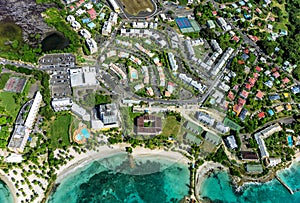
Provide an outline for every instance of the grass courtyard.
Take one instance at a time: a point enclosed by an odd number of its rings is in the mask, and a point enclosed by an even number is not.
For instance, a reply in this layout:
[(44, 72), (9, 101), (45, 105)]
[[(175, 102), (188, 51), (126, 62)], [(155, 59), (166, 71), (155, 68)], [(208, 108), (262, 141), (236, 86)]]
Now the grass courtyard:
[(51, 144), (54, 149), (56, 148), (60, 148), (64, 146), (70, 146), (71, 144), (69, 138), (69, 129), (72, 119), (72, 115), (68, 113), (64, 114), (61, 114), (57, 115), (55, 119), (50, 123), (49, 137), (51, 138)]
[(171, 136), (173, 137), (177, 137), (178, 133), (179, 135), (180, 129), (180, 122), (177, 121), (175, 116), (168, 116), (163, 122), (162, 136), (163, 135), (167, 137)]
[(20, 110), (21, 106), (17, 104), (16, 103), (14, 96), (14, 95), (18, 95), (16, 93), (6, 92), (0, 92), (0, 106), (4, 107), (7, 114), (8, 115), (12, 116), (14, 119), (17, 115), (19, 110)]

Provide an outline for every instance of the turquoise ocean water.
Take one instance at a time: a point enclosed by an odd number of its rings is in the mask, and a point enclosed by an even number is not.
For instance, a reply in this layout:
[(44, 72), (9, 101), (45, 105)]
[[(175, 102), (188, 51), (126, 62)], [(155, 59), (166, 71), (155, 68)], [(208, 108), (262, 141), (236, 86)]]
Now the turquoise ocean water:
[[(214, 172), (205, 180), (200, 188), (200, 195), (204, 200), (208, 200), (214, 202), (234, 203), (238, 202), (239, 203), (300, 203), (300, 192), (296, 192), (294, 195), (290, 194), (286, 188), (282, 186), (278, 180), (274, 179), (266, 183), (260, 184), (245, 184), (239, 192), (235, 192), (235, 189), (231, 186), (230, 176), (225, 172)], [(281, 177), (285, 177), (283, 179), (287, 185), (293, 189), (299, 188), (300, 184), (300, 163), (296, 163), (290, 168), (282, 171), (277, 174)]]
[(4, 182), (0, 181), (0, 202), (3, 203), (13, 203), (13, 197), (12, 197), (10, 192), (8, 188)]
[(179, 202), (184, 196), (188, 194), (189, 172), (187, 166), (167, 161), (156, 157), (148, 158), (135, 158), (135, 166), (133, 167), (132, 162), (129, 162), (126, 154), (120, 154), (97, 161), (92, 162), (63, 179), (59, 186), (55, 190), (48, 199), (48, 203), (91, 203), (95, 202), (108, 203), (160, 203)]

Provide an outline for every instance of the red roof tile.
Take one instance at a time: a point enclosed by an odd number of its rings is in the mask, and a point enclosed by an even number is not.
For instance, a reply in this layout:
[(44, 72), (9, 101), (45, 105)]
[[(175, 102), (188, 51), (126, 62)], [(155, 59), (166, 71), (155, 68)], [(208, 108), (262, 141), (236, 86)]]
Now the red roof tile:
[(233, 93), (234, 92), (229, 91), (228, 95), (226, 96), (232, 101), (233, 101), (235, 97)]
[(257, 66), (256, 65), (255, 69), (258, 73), (259, 72), (263, 69), (261, 67)]
[(273, 73), (273, 75), (276, 79), (277, 78), (280, 76), (279, 71), (278, 73), (277, 71)]
[(247, 90), (251, 90), (252, 86), (251, 84), (247, 83), (246, 83), (245, 87)]
[(260, 112), (259, 114), (258, 112), (258, 118), (260, 119), (265, 117), (265, 113), (264, 112)]
[(257, 80), (256, 78), (249, 78), (249, 80), (248, 80), (251, 85), (253, 86)]
[(286, 84), (287, 83), (289, 83), (291, 81), (286, 77), (281, 81)]
[(264, 95), (264, 93), (259, 90), (256, 95), (256, 96), (258, 99), (262, 99)]
[(246, 99), (248, 97), (249, 93), (250, 92), (248, 92), (244, 90), (243, 90), (240, 95)]
[(246, 104), (246, 100), (241, 98), (239, 98), (238, 101), (238, 105), (243, 106)]

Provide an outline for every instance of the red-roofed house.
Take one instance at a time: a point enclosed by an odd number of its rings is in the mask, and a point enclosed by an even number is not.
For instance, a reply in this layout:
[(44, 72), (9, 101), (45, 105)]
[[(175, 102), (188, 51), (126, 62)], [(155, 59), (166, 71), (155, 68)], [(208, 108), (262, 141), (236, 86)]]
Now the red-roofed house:
[(280, 75), (278, 71), (277, 71), (272, 74), (275, 78), (281, 77), (280, 76)]
[(257, 80), (256, 78), (249, 78), (248, 82), (253, 86)]
[(97, 13), (94, 9), (93, 7), (92, 9), (91, 9), (87, 11), (90, 16), (90, 17), (93, 21), (97, 16)]
[(242, 109), (242, 106), (241, 106), (237, 104), (236, 103), (233, 107), (233, 111), (235, 112), (237, 116), (239, 115)]
[(290, 80), (286, 77), (281, 81), (285, 84), (286, 84), (290, 82)]
[(245, 87), (247, 90), (251, 90), (252, 86), (250, 85), (252, 84), (246, 83)]
[(237, 42), (239, 42), (240, 38), (235, 35), (235, 36), (232, 37), (232, 41), (233, 40)]
[(226, 96), (232, 101), (233, 101), (235, 97), (233, 93), (234, 92), (229, 91), (228, 95)]
[(265, 113), (263, 112), (261, 112), (257, 114), (259, 119), (261, 119), (265, 117)]
[(256, 65), (255, 70), (258, 72), (262, 71), (262, 68), (258, 66), (257, 67)]
[(259, 100), (263, 100), (262, 99), (264, 95), (264, 93), (259, 90), (256, 95), (256, 96)]
[(269, 20), (273, 22), (275, 21), (275, 18), (273, 17), (269, 17), (268, 21)]
[(248, 53), (250, 52), (248, 48), (247, 48), (242, 51), (246, 54), (250, 54)]
[(257, 7), (256, 10), (257, 13), (260, 14), (263, 12)]
[(239, 98), (238, 101), (238, 105), (242, 106), (242, 107), (246, 104), (246, 100), (241, 98)]
[(254, 78), (256, 78), (256, 80), (259, 76), (259, 74), (257, 73), (253, 73)]
[(240, 95), (241, 96), (246, 99), (248, 97), (249, 93), (250, 92), (248, 92), (244, 90), (243, 90)]
[(217, 11), (212, 11), (212, 13), (215, 17), (217, 15)]
[(256, 42), (260, 39), (256, 36), (248, 35), (249, 38), (255, 42)]
[(238, 60), (238, 64), (240, 65), (245, 64), (245, 62), (241, 60)]
[(240, 86), (236, 85), (233, 87), (233, 90), (237, 91), (239, 87)]

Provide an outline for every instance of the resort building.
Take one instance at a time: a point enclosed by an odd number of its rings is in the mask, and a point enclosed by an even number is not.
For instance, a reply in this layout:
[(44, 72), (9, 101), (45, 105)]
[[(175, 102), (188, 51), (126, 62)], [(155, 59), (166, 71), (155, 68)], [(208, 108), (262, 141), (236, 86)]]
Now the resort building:
[(112, 30), (112, 26), (111, 22), (107, 21), (105, 21), (103, 26), (102, 29), (102, 35), (107, 36), (109, 36)]
[(198, 114), (197, 119), (201, 122), (207, 125), (212, 126), (214, 125), (215, 119), (211, 117), (207, 114), (202, 112), (198, 112)]
[(200, 135), (202, 132), (203, 131), (201, 127), (191, 122), (187, 121), (185, 125), (185, 128), (192, 132), (193, 133), (197, 135)]
[(201, 140), (201, 139), (194, 135), (190, 133), (185, 133), (183, 137), (184, 139), (184, 143), (187, 144), (189, 143), (194, 144), (200, 145), (202, 141)]
[(65, 111), (70, 110), (71, 106), (72, 108), (73, 103), (71, 99), (69, 98), (54, 98), (53, 100), (52, 98), (51, 105), (52, 107), (55, 112), (61, 111)]
[(247, 151), (241, 151), (241, 157), (243, 161), (259, 161), (257, 154), (255, 152)]
[(224, 141), (227, 147), (231, 149), (235, 149), (238, 148), (234, 135), (231, 135), (227, 137), (224, 139)]
[(264, 139), (270, 136), (276, 132), (278, 132), (282, 130), (282, 128), (279, 124), (275, 124), (266, 128), (261, 131), (254, 134), (254, 137), (259, 147), (261, 158), (269, 157), (269, 154), (266, 147), (263, 139)]
[(95, 40), (92, 38), (88, 38), (90, 39), (86, 39), (86, 44), (91, 54), (93, 54), (97, 52), (98, 50), (97, 44)]
[(94, 67), (84, 67), (80, 68), (74, 68), (69, 70), (71, 82), (71, 87), (78, 87), (89, 86), (93, 86), (98, 84), (96, 77), (96, 68)]
[(142, 116), (137, 118), (137, 120), (136, 133), (139, 135), (157, 135), (161, 133), (162, 131), (162, 124), (161, 117), (156, 116), (152, 115), (144, 115)]
[(116, 1), (114, 0), (109, 0), (110, 5), (111, 5), (116, 13), (120, 13), (120, 8)]
[(212, 75), (215, 76), (218, 74), (221, 69), (225, 64), (233, 52), (235, 50), (232, 48), (230, 46), (222, 56), (221, 58), (215, 66), (214, 66), (212, 71), (211, 72)]
[(28, 139), (33, 126), (35, 120), (39, 110), (40, 105), (42, 101), (42, 96), (39, 91), (38, 91), (35, 96), (26, 119), (25, 122), (20, 124), (16, 125), (9, 143), (8, 146), (9, 149), (18, 153), (22, 153), (24, 149)]
[(87, 113), (86, 110), (75, 103), (74, 102), (71, 108), (72, 112), (76, 115), (80, 117), (82, 120), (86, 121), (90, 121), (91, 117), (90, 114)]
[(173, 54), (174, 53), (168, 53), (168, 57), (172, 71), (175, 72), (178, 70), (178, 66)]
[(217, 17), (217, 22), (224, 31), (228, 31), (231, 30), (231, 26), (227, 24), (227, 22), (223, 19), (225, 18), (220, 17), (218, 19)]
[(207, 133), (205, 134), (204, 139), (210, 142), (215, 145), (219, 145), (220, 144), (222, 139), (217, 135), (213, 133), (209, 132), (205, 132)]

